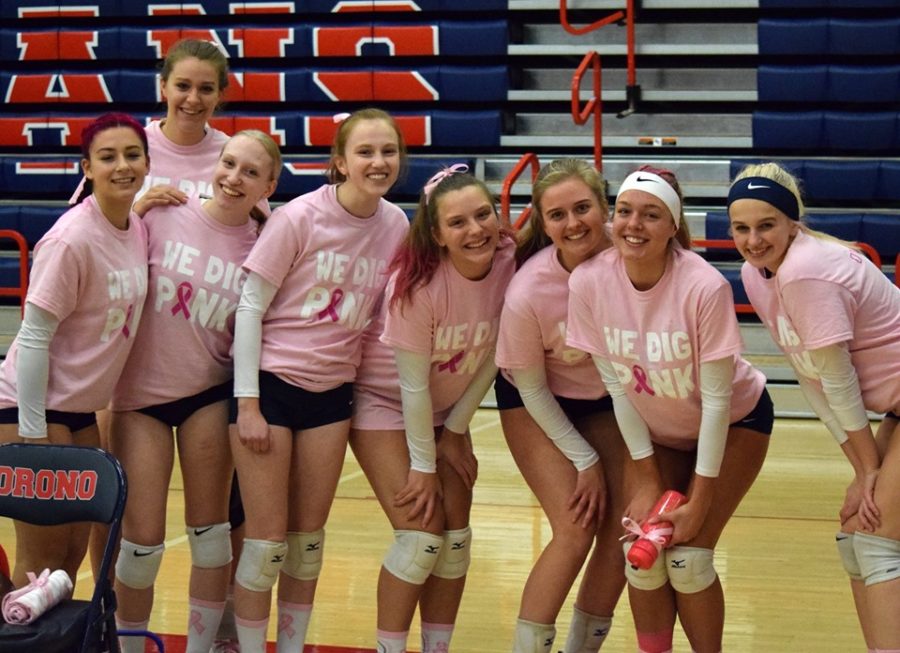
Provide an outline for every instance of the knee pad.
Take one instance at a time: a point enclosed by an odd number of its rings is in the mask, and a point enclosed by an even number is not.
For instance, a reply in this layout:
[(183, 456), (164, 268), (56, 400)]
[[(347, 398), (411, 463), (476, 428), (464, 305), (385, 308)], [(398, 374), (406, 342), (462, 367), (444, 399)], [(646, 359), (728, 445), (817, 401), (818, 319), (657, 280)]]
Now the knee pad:
[(853, 538), (853, 546), (859, 566), (862, 578), (864, 578), (866, 586), (872, 585), (900, 578), (900, 541), (856, 531)]
[(293, 578), (305, 581), (318, 579), (322, 565), (325, 532), (323, 528), (313, 532), (287, 532), (287, 539), (288, 551), (282, 571)]
[(122, 538), (120, 545), (120, 551), (116, 562), (115, 573), (117, 579), (128, 587), (139, 590), (151, 587), (154, 583), (158, 574), (165, 546), (161, 544), (153, 546), (140, 546)]
[(421, 531), (394, 530), (395, 541), (387, 552), (383, 565), (388, 572), (400, 579), (415, 585), (420, 585), (424, 584), (434, 568), (444, 542), (444, 537)]
[(467, 574), (471, 559), (471, 551), (472, 531), (468, 526), (463, 529), (448, 531), (444, 531), (443, 544), (432, 572), (435, 576), (446, 579), (455, 579), (463, 577)]
[(675, 591), (686, 594), (697, 593), (707, 588), (715, 582), (717, 575), (713, 563), (714, 553), (712, 549), (681, 546), (675, 546), (665, 551), (666, 565), (667, 574), (671, 585)]
[(846, 572), (851, 580), (862, 580), (863, 578), (854, 548), (853, 542), (855, 538), (854, 534), (850, 534), (838, 532), (836, 536), (836, 544), (841, 561)]
[[(626, 561), (625, 566), (625, 575), (629, 584), (636, 589), (641, 590), (650, 591), (658, 589), (668, 582), (668, 576), (666, 572), (665, 557), (661, 552), (651, 567), (645, 570), (637, 568)], [(626, 556), (634, 541), (628, 541), (623, 544), (623, 549)]]
[(232, 553), (230, 537), (230, 526), (228, 522), (211, 525), (191, 527), (186, 528), (191, 552), (191, 559), (193, 566), (205, 569), (215, 569), (229, 564), (232, 559)]
[(516, 622), (514, 640), (513, 653), (546, 653), (551, 650), (556, 634), (556, 627), (552, 624), (544, 624), (527, 621), (520, 618)]
[(244, 539), (243, 548), (235, 575), (236, 582), (249, 591), (264, 592), (271, 590), (278, 578), (279, 573), (287, 555), (288, 545), (284, 542), (279, 542), (251, 539)]

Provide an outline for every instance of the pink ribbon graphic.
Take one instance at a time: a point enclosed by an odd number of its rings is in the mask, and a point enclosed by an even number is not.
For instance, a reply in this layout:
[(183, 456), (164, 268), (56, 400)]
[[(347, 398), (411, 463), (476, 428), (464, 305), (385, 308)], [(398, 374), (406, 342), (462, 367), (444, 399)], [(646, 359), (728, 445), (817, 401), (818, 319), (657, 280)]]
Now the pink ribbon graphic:
[(645, 371), (638, 365), (634, 365), (632, 370), (636, 383), (634, 389), (638, 394), (645, 390), (650, 396), (656, 396), (654, 391), (647, 382), (647, 377)]
[(290, 615), (281, 615), (279, 619), (278, 626), (278, 633), (285, 632), (289, 638), (293, 638), (295, 636), (296, 632), (292, 625), (294, 617)]
[(189, 630), (192, 626), (198, 634), (202, 634), (206, 629), (202, 624), (202, 617), (199, 611), (195, 610), (191, 610), (189, 620)]
[(127, 309), (125, 321), (122, 329), (124, 337), (127, 338), (131, 335), (130, 334), (129, 324), (133, 314), (134, 305), (130, 304)]
[(324, 309), (318, 313), (318, 319), (322, 319), (329, 315), (333, 322), (337, 322), (339, 318), (336, 308), (339, 303), (343, 298), (344, 294), (342, 289), (337, 289), (332, 294), (329, 305)]
[(438, 365), (438, 371), (442, 371), (449, 370), (450, 373), (456, 373), (457, 369), (457, 365), (460, 363), (465, 353), (465, 349), (456, 354), (451, 358), (447, 361)]
[(193, 289), (191, 283), (186, 281), (179, 284), (177, 288), (177, 296), (178, 302), (171, 310), (172, 316), (176, 315), (179, 311), (183, 312), (186, 319), (190, 319), (190, 313), (188, 303), (193, 293)]
[(623, 517), (621, 522), (627, 533), (618, 539), (625, 540), (633, 535), (647, 540), (653, 543), (660, 550), (668, 538), (673, 532), (673, 527), (659, 524), (651, 526), (649, 530), (645, 532), (637, 522), (628, 517)]

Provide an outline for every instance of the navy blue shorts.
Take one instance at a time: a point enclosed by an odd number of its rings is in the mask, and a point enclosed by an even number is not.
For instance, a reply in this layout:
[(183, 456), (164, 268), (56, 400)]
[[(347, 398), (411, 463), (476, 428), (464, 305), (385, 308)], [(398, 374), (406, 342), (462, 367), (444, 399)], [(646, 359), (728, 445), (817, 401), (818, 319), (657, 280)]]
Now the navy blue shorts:
[[(47, 424), (60, 424), (65, 426), (73, 433), (97, 423), (95, 413), (82, 413), (51, 410), (46, 410), (45, 413)], [(18, 424), (18, 407), (11, 407), (9, 408), (0, 409), (0, 424)]]
[[(295, 432), (314, 428), (350, 419), (352, 413), (353, 383), (346, 383), (333, 389), (322, 392), (312, 392), (291, 384), (268, 372), (260, 371), (259, 376), (260, 408), (262, 415), (270, 425), (286, 427)], [(229, 411), (229, 422), (234, 425), (237, 421), (237, 399), (232, 398)]]
[(154, 418), (172, 428), (180, 427), (187, 419), (200, 409), (217, 402), (230, 399), (233, 393), (233, 381), (228, 381), (220, 385), (209, 388), (189, 397), (162, 404), (141, 408), (134, 411)]
[[(558, 402), (570, 421), (575, 421), (586, 416), (601, 412), (612, 410), (612, 404), (611, 397), (607, 396), (596, 399), (577, 399), (555, 396)], [(504, 377), (502, 373), (498, 373), (495, 380), (494, 389), (499, 411), (524, 407), (524, 403), (517, 388)]]
[(731, 427), (738, 427), (756, 431), (765, 435), (770, 435), (773, 429), (774, 419), (774, 406), (768, 391), (764, 388), (763, 392), (760, 397), (756, 405), (750, 413), (742, 419), (730, 424)]

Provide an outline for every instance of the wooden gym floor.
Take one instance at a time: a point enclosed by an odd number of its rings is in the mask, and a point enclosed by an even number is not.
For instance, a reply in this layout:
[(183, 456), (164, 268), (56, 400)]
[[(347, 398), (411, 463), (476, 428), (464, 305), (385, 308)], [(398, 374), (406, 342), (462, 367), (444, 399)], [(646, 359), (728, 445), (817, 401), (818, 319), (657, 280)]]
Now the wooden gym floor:
[[(852, 471), (829, 434), (817, 421), (778, 419), (766, 463), (758, 479), (724, 533), (716, 554), (716, 566), (727, 594), (724, 651), (765, 652), (812, 651), (834, 653), (866, 650), (856, 622), (848, 584), (834, 546), (838, 509)], [(531, 566), (549, 537), (549, 528), (536, 501), (523, 482), (506, 447), (496, 410), (480, 409), (471, 425), (480, 467), (472, 518), (474, 534), (473, 560), (453, 642), (457, 653), (504, 653), (509, 651), (521, 591)], [(330, 519), (324, 565), (307, 643), (372, 651), (375, 620), (375, 587), (380, 564), (392, 533), (362, 473), (349, 450)], [(181, 481), (176, 468), (170, 495), (167, 548), (157, 586), (151, 628), (159, 633), (182, 634), (185, 628), (189, 551), (183, 526)], [(632, 651), (636, 649), (626, 591), (621, 600), (604, 651)], [(557, 649), (565, 642), (575, 589), (558, 619)], [(11, 554), (14, 545), (11, 523), (1, 520), (0, 542)], [(86, 565), (79, 576), (79, 596), (89, 591), (90, 573)], [(675, 651), (691, 650), (677, 627)], [(415, 623), (410, 638), (411, 650), (418, 650), (418, 629)], [(274, 638), (275, 618), (270, 623), (270, 639)]]

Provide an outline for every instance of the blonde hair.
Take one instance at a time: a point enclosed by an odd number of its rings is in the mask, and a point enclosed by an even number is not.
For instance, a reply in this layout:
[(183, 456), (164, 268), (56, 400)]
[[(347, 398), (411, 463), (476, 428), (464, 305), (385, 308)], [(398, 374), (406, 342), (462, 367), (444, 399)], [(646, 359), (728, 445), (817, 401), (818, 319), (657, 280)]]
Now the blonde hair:
[(760, 177), (772, 180), (792, 193), (796, 198), (799, 216), (799, 227), (805, 233), (820, 240), (834, 242), (854, 250), (861, 251), (856, 242), (841, 239), (821, 231), (813, 229), (806, 224), (806, 209), (802, 199), (801, 181), (783, 166), (775, 162), (765, 162), (745, 165), (738, 173), (732, 182), (749, 177)]
[(548, 189), (569, 179), (579, 179), (589, 187), (598, 201), (602, 216), (608, 217), (609, 208), (606, 193), (606, 183), (600, 172), (585, 160), (572, 158), (565, 158), (552, 161), (541, 168), (533, 184), (532, 193), (532, 212), (526, 225), (519, 234), (516, 259), (519, 266), (537, 252), (550, 244), (551, 240), (546, 234), (541, 203), (543, 196)]

